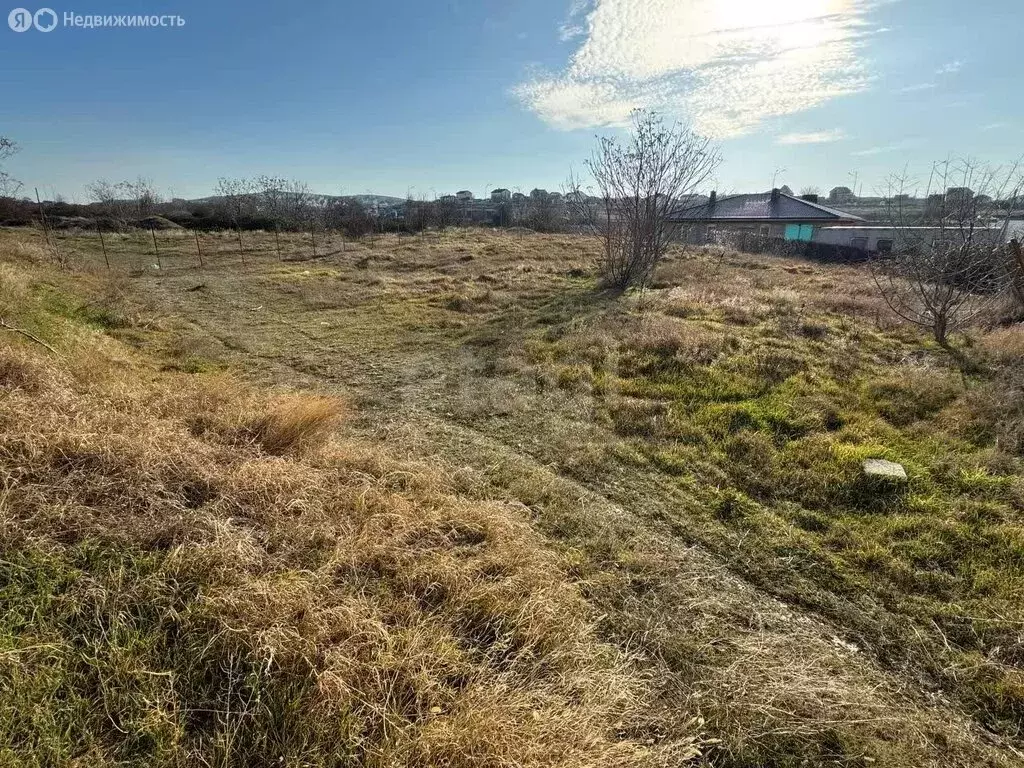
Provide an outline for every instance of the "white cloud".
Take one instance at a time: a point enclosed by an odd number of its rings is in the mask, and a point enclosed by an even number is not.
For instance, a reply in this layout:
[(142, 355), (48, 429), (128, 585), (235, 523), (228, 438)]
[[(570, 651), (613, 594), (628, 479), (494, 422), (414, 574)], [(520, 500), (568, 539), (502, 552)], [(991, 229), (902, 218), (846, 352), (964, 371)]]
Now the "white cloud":
[(784, 134), (776, 138), (776, 143), (782, 145), (816, 144), (821, 143), (829, 143), (839, 141), (845, 138), (845, 133), (840, 129), (822, 131)]
[(563, 40), (584, 27), (585, 37), (563, 71), (536, 76), (513, 89), (524, 104), (551, 125), (564, 129), (625, 124), (633, 107), (646, 107), (689, 118), (696, 130), (721, 139), (750, 132), (768, 118), (804, 111), (838, 96), (865, 89), (869, 79), (859, 56), (864, 37), (870, 32), (865, 17), (877, 0), (787, 0), (783, 3), (746, 0), (593, 0), (574, 4), (574, 13), (562, 29)]
[(894, 151), (898, 148), (894, 146), (876, 146), (878, 147), (873, 147), (862, 150), (851, 152), (851, 155), (856, 156), (871, 156), (888, 152)]
[(937, 87), (936, 83), (926, 82), (928, 83), (922, 83), (906, 86), (894, 92), (898, 94), (904, 94), (924, 91), (933, 89)]
[(903, 150), (912, 147), (917, 141), (913, 139), (907, 139), (888, 145), (871, 147), (861, 150), (851, 152), (851, 155), (861, 157), (873, 156)]
[(960, 60), (955, 60), (944, 65), (936, 70), (936, 74), (942, 75), (956, 73), (964, 66), (964, 62)]

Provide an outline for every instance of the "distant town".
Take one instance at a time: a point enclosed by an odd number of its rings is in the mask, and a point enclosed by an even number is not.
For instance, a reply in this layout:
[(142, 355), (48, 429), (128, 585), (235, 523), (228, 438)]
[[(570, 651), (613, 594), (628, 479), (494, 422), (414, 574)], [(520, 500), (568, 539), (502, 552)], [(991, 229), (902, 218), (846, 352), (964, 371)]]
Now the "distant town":
[[(45, 219), (52, 228), (118, 231), (134, 227), (149, 229), (185, 228), (203, 231), (219, 229), (300, 231), (336, 230), (357, 237), (374, 232), (411, 231), (467, 226), (522, 227), (541, 232), (580, 231), (585, 219), (598, 220), (604, 199), (579, 190), (564, 192), (535, 188), (526, 193), (499, 186), (480, 198), (467, 188), (428, 199), (377, 195), (325, 195), (311, 192), (304, 183), (269, 177), (220, 181), (215, 195), (198, 199), (163, 199), (152, 183), (144, 179), (117, 183), (97, 182), (86, 189), (92, 202), (81, 204), (13, 196), (0, 198), (0, 225), (28, 225)], [(800, 243), (837, 251), (841, 257), (854, 258), (857, 253), (884, 252), (893, 247), (896, 215), (902, 228), (911, 222), (922, 229), (934, 228), (949, 210), (970, 207), (979, 227), (1000, 231), (999, 238), (1024, 237), (1024, 214), (1010, 201), (998, 200), (963, 186), (921, 197), (910, 194), (859, 196), (848, 186), (833, 186), (825, 196), (815, 187), (803, 187), (798, 195), (785, 185), (765, 192), (733, 194), (716, 192), (680, 196), (672, 205), (669, 217), (678, 227), (678, 238), (694, 244), (727, 244), (744, 250), (761, 251), (783, 244)]]

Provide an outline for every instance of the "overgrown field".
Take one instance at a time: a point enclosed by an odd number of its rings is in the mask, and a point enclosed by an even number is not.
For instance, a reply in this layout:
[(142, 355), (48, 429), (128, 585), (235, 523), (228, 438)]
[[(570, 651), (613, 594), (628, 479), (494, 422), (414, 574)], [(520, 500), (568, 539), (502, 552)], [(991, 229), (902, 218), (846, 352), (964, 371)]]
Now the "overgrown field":
[(336, 398), (298, 393), (264, 397), (224, 375), (198, 376), (165, 371), (69, 315), (109, 325), (110, 315), (68, 309), (73, 299), (23, 269), (0, 264), (0, 317), (25, 333), (4, 337), (0, 352), (0, 762), (6, 765), (225, 765), (366, 766), (647, 764), (692, 754), (690, 734), (652, 746), (632, 736), (643, 725), (647, 683), (631, 657), (594, 637), (595, 614), (566, 575), (566, 569), (515, 507), (460, 498), (442, 468), (398, 460), (353, 438), (333, 437), (345, 410)]
[[(1024, 479), (1024, 333), (1017, 327), (975, 331), (949, 354), (888, 315), (865, 272), (854, 268), (716, 251), (673, 252), (644, 295), (606, 296), (595, 287), (593, 242), (571, 237), (471, 232), (349, 243), (325, 253), (291, 236), (248, 234), (246, 257), (190, 264), (185, 239), (161, 252), (168, 264), (124, 261), (107, 270), (96, 234), (62, 237), (58, 269), (38, 233), (11, 229), (0, 236), (6, 260), (0, 316), (51, 345), (57, 354), (13, 331), (0, 335), (5, 594), (2, 713), (9, 761), (172, 764), (575, 765), (704, 763), (714, 765), (1014, 765), (1024, 760)], [(869, 481), (860, 470), (865, 458), (887, 458), (907, 467), (907, 484)]]

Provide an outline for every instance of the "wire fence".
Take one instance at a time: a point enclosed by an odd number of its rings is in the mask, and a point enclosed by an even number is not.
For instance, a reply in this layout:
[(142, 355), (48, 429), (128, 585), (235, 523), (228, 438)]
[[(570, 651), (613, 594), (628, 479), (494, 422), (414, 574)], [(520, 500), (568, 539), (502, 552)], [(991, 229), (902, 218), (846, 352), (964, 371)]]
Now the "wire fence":
[(373, 235), (355, 241), (336, 231), (297, 233), (292, 232), (227, 230), (207, 231), (184, 229), (140, 229), (125, 231), (106, 231), (100, 228), (63, 230), (43, 227), (43, 236), (50, 258), (64, 267), (90, 267), (131, 274), (151, 272), (164, 273), (186, 270), (248, 268), (258, 263), (306, 261), (376, 248), (383, 236)]

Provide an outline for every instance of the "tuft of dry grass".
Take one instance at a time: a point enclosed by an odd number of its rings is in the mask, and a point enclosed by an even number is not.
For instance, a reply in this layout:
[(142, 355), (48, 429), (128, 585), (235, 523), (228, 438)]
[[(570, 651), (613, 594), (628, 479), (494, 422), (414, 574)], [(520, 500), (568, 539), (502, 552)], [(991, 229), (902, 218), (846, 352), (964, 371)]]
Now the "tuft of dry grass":
[(284, 399), (274, 404), (269, 412), (244, 424), (240, 431), (242, 435), (259, 445), (266, 453), (279, 456), (291, 452), (303, 451), (322, 446), (344, 413), (342, 403), (335, 398), (320, 396), (297, 396)]

